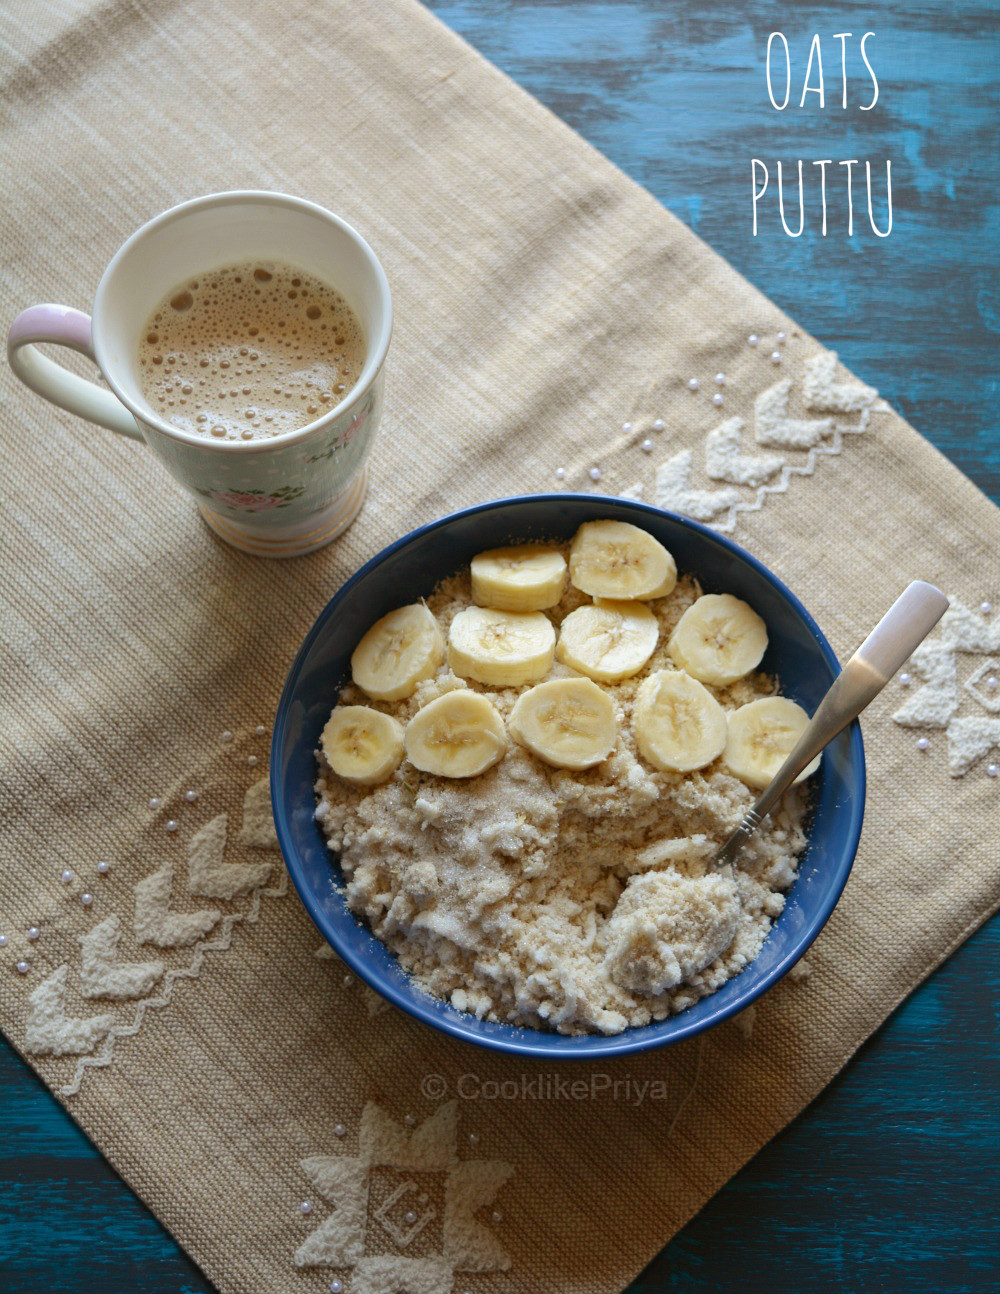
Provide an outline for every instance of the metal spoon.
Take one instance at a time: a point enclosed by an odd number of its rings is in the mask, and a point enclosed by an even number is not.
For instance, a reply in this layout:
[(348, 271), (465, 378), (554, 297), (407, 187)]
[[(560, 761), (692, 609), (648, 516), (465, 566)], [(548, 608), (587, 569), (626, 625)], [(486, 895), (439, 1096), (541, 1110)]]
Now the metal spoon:
[(799, 774), (833, 738), (864, 710), (935, 626), (949, 606), (949, 601), (939, 589), (922, 580), (911, 583), (878, 623), (847, 663), (825, 695), (799, 740), (764, 791), (717, 853), (711, 865), (717, 869), (733, 864), (744, 844)]

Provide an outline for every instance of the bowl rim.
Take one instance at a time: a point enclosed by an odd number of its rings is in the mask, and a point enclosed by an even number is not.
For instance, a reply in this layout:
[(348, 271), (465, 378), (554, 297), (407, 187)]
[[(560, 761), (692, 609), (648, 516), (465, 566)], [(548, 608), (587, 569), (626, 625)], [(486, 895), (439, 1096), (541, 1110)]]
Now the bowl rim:
[(655, 1024), (682, 1021), (667, 1034), (649, 1033), (650, 1026), (627, 1028), (619, 1034), (564, 1035), (507, 1024), (511, 1036), (475, 1034), (464, 1025), (462, 1012), (454, 1020), (438, 1008), (451, 1005), (426, 993), (426, 1003), (398, 992), (397, 986), (373, 973), (367, 959), (339, 941), (335, 931), (328, 930), (323, 910), (300, 869), (280, 791), (282, 754), (290, 705), (301, 669), (314, 643), (337, 606), (356, 585), (394, 553), (429, 534), (464, 518), (518, 504), (584, 502), (590, 507), (603, 501), (654, 517), (666, 517), (723, 546), (772, 584), (804, 623), (836, 676), (842, 671), (838, 659), (813, 617), (786, 584), (757, 558), (724, 534), (681, 514), (629, 498), (566, 491), (511, 496), (475, 504), (414, 528), (376, 553), (345, 581), (318, 613), (291, 663), (276, 709), (271, 741), (269, 788), (278, 845), (299, 897), (322, 937), (353, 972), (393, 1006), (434, 1029), (473, 1045), (533, 1060), (595, 1060), (635, 1054), (688, 1039), (741, 1013), (783, 977), (804, 955), (825, 926), (845, 887), (857, 856), (866, 805), (867, 776), (861, 728), (857, 718), (846, 729), (858, 793), (849, 801), (842, 877), (830, 888), (797, 946), (766, 971), (740, 999), (720, 1009), (718, 1014), (683, 1024), (684, 1011)]

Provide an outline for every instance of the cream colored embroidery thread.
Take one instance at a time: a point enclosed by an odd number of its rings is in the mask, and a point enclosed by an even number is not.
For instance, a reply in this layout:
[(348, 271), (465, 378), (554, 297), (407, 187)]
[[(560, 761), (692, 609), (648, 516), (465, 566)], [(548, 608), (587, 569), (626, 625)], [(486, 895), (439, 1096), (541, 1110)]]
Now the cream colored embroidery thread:
[(786, 462), (781, 456), (773, 454), (747, 455), (742, 452), (742, 439), (743, 419), (733, 416), (707, 435), (705, 446), (705, 458), (706, 472), (710, 479), (740, 485), (759, 486), (779, 472)]
[(24, 1047), (30, 1054), (62, 1056), (88, 1052), (110, 1031), (114, 1023), (113, 1014), (97, 1015), (87, 1018), (68, 1017), (65, 1013), (65, 1000), (69, 965), (63, 964), (29, 995), (30, 1013), (25, 1027)]
[(272, 863), (250, 864), (227, 863), (224, 856), (227, 830), (227, 816), (220, 814), (203, 827), (191, 840), (188, 852), (188, 891), (194, 895), (225, 900), (231, 900), (265, 884), (272, 870)]
[(693, 451), (685, 448), (667, 460), (655, 470), (654, 502), (657, 506), (706, 522), (722, 511), (731, 508), (741, 500), (738, 491), (732, 488), (712, 491), (692, 488), (690, 483), (693, 467)]
[[(737, 417), (727, 419), (708, 433), (704, 441), (705, 474), (710, 480), (728, 483), (726, 489), (707, 490), (694, 483), (694, 451), (680, 449), (656, 468), (652, 495), (656, 505), (706, 523), (722, 533), (732, 533), (741, 514), (760, 511), (769, 496), (787, 493), (792, 478), (813, 476), (821, 457), (841, 455), (845, 436), (863, 434), (869, 428), (871, 415), (890, 411), (873, 388), (857, 382), (839, 383), (834, 380), (837, 353), (824, 350), (806, 361), (802, 386), (805, 408), (821, 413), (858, 415), (856, 422), (830, 416), (815, 418), (791, 418), (787, 412), (793, 383), (786, 377), (764, 390), (755, 398), (753, 435), (757, 445), (806, 455), (801, 461), (789, 460), (783, 453), (747, 454), (743, 441), (744, 421)], [(640, 481), (622, 492), (621, 497), (642, 500), (644, 487)], [(734, 486), (755, 488), (755, 497), (748, 499)]]
[(978, 685), (987, 679), (996, 679), (1000, 673), (1000, 662), (993, 658), (989, 658), (971, 675), (964, 685), (967, 691), (988, 711), (992, 713), (1000, 713), (1000, 691), (995, 684), (992, 694), (988, 691), (980, 691)]
[(170, 905), (174, 874), (173, 865), (169, 862), (163, 864), (159, 870), (136, 884), (134, 891), (135, 910), (134, 928), (138, 944), (150, 943), (159, 948), (183, 947), (191, 945), (208, 932), (219, 920), (222, 914), (218, 909), (204, 909), (189, 914), (172, 911)]
[(853, 380), (849, 383), (839, 383), (835, 381), (837, 354), (833, 351), (823, 351), (806, 362), (803, 386), (803, 394), (806, 407), (815, 411), (860, 412), (874, 405), (878, 397), (877, 389)]
[(116, 957), (121, 934), (120, 920), (113, 914), (80, 939), (81, 948), (80, 993), (85, 998), (133, 999), (148, 992), (164, 973), (165, 965), (162, 961), (121, 964)]
[[(70, 966), (64, 963), (31, 993), (23, 1047), (29, 1054), (54, 1056), (81, 1055), (72, 1080), (59, 1091), (67, 1097), (77, 1094), (87, 1068), (110, 1065), (116, 1039), (138, 1034), (147, 1010), (168, 1006), (176, 980), (198, 978), (207, 952), (224, 952), (231, 946), (233, 929), (239, 922), (257, 923), (262, 898), (279, 898), (287, 892), (287, 876), (282, 866), (275, 886), (264, 888), (276, 866), (272, 862), (249, 864), (225, 862), (227, 819), (222, 813), (200, 829), (188, 844), (188, 893), (229, 901), (250, 894), (249, 908), (224, 915), (215, 907), (191, 912), (176, 911), (171, 905), (176, 887), (173, 864), (166, 863), (134, 886), (134, 929), (137, 943), (168, 949), (195, 947), (188, 965), (167, 971), (162, 959), (122, 964), (117, 955), (121, 934), (121, 919), (114, 913), (80, 938), (81, 954), (79, 989), (81, 997), (124, 1001), (139, 998), (129, 1024), (116, 1024), (113, 1013), (81, 1018), (66, 1016), (65, 1002)], [(245, 794), (239, 842), (249, 848), (275, 850), (278, 846), (271, 815), (267, 781), (255, 782)], [(162, 980), (156, 996), (145, 996)], [(104, 1040), (99, 1054), (88, 1054)], [(204, 938), (218, 926), (212, 940)]]
[[(498, 1272), (510, 1268), (510, 1257), (495, 1234), (473, 1215), (490, 1204), (514, 1171), (512, 1165), (499, 1160), (461, 1160), (458, 1154), (458, 1102), (450, 1101), (410, 1132), (372, 1101), (364, 1105), (359, 1132), (357, 1155), (315, 1155), (301, 1161), (302, 1170), (316, 1191), (332, 1206), (332, 1212), (295, 1251), (294, 1262), (299, 1267), (353, 1268), (351, 1289), (379, 1294), (405, 1290), (407, 1294), (451, 1294), (455, 1272)], [(402, 1179), (368, 1216), (375, 1169), (389, 1169)], [(440, 1252), (411, 1257), (404, 1252), (420, 1235), (426, 1240), (431, 1222), (440, 1222)], [(439, 1211), (414, 1177), (436, 1175), (444, 1199)], [(396, 1253), (384, 1253), (386, 1237), (393, 1243)], [(378, 1227), (378, 1235), (368, 1231), (372, 1224)]]
[[(908, 728), (946, 730), (949, 774), (953, 777), (962, 777), (994, 748), (1000, 747), (1000, 717), (993, 717), (1000, 708), (1000, 699), (979, 690), (977, 685), (996, 669), (996, 660), (989, 654), (1000, 651), (1000, 619), (991, 619), (972, 610), (958, 599), (952, 599), (951, 606), (942, 619), (934, 638), (924, 642), (911, 656), (910, 671), (923, 679), (917, 689), (891, 717), (899, 725)], [(961, 691), (958, 682), (958, 654), (983, 655), (989, 657), (966, 681)], [(967, 694), (989, 713), (965, 715), (959, 713)]]

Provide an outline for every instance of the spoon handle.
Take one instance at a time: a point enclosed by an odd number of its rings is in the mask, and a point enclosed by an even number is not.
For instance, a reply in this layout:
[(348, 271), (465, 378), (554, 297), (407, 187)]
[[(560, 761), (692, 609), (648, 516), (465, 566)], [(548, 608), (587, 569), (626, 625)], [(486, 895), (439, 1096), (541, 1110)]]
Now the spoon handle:
[(732, 862), (742, 845), (801, 772), (831, 740), (863, 711), (934, 627), (949, 606), (948, 598), (934, 586), (922, 581), (913, 581), (873, 629), (833, 682), (799, 740), (764, 791), (716, 856), (715, 865), (719, 867)]

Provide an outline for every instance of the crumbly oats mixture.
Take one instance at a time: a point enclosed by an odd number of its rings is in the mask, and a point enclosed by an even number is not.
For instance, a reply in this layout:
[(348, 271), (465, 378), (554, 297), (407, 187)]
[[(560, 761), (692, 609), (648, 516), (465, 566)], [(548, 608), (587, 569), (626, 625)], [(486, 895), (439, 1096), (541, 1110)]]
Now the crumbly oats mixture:
[[(656, 771), (638, 759), (630, 725), (633, 698), (643, 678), (656, 669), (674, 667), (665, 646), (680, 615), (702, 593), (695, 580), (681, 576), (672, 594), (649, 604), (661, 622), (660, 640), (651, 660), (636, 677), (604, 686), (614, 701), (619, 723), (619, 742), (607, 761), (583, 773), (551, 768), (513, 741), (501, 762), (473, 779), (447, 779), (421, 773), (406, 761), (383, 786), (358, 788), (335, 777), (318, 750), (317, 818), (343, 868), (347, 904), (384, 941), (421, 988), (480, 1018), (571, 1034), (616, 1032), (666, 1018), (714, 991), (753, 960), (785, 902), (804, 845), (804, 789), (794, 788), (743, 849), (736, 889), (729, 877), (707, 873), (707, 861), (754, 801), (754, 793), (716, 764), (686, 776)], [(452, 676), (446, 664), (407, 700), (382, 704), (349, 684), (338, 699), (345, 704), (366, 704), (406, 722), (422, 705), (449, 690), (466, 686), (487, 694), (505, 720), (523, 688), (498, 690)], [(450, 619), (471, 603), (468, 570), (441, 583), (427, 602), (446, 638)], [(727, 711), (777, 691), (773, 679), (755, 673), (726, 688), (709, 688)], [(547, 613), (555, 623), (589, 599), (570, 585), (560, 605)], [(557, 660), (548, 677), (576, 676)]]

